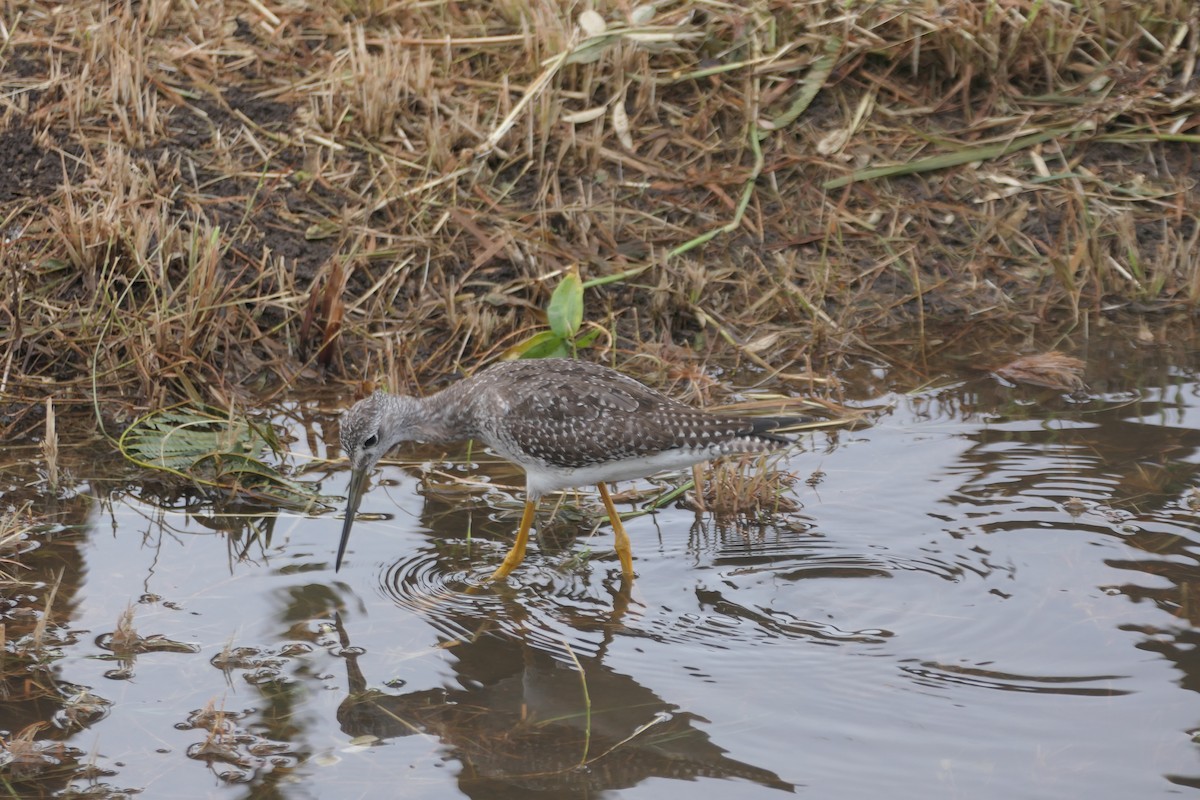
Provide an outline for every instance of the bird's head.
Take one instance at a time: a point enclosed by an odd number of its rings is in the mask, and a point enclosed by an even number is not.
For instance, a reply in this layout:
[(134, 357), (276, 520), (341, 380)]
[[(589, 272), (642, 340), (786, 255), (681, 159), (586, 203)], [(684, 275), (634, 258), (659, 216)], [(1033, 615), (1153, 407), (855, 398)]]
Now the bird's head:
[(354, 518), (371, 471), (380, 458), (399, 443), (419, 439), (420, 405), (415, 398), (391, 395), (377, 390), (342, 413), (340, 420), (340, 440), (342, 449), (349, 459), (351, 470), (345, 519), (337, 556), (335, 572), (340, 568)]

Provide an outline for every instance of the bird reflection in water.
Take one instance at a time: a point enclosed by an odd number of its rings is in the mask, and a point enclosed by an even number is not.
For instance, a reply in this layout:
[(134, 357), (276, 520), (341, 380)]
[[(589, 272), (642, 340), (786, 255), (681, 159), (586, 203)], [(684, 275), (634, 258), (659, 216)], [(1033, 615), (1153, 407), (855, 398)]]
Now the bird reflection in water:
[(793, 793), (795, 787), (774, 772), (732, 759), (693, 723), (705, 720), (670, 705), (634, 679), (607, 667), (600, 656), (576, 656), (565, 661), (510, 634), (480, 636), (454, 646), (460, 688), (432, 688), (398, 695), (368, 688), (340, 617), (336, 621), (346, 661), (350, 694), (338, 708), (338, 721), (343, 731), (352, 737), (371, 736), (385, 739), (419, 733), (433, 736), (449, 747), (463, 768), (458, 778), (460, 789), (468, 796), (501, 788), (522, 792), (554, 792), (554, 797), (592, 797), (599, 791), (632, 787), (652, 777), (691, 780), (702, 777), (743, 780)]

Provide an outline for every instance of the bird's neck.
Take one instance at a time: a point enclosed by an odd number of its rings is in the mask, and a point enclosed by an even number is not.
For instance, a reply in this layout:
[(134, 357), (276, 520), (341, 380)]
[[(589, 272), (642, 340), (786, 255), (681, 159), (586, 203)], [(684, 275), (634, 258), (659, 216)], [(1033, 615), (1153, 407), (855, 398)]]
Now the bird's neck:
[(445, 444), (464, 441), (477, 435), (470, 395), (461, 391), (463, 381), (430, 396), (420, 398), (404, 397), (393, 397), (396, 403), (411, 403), (418, 409), (416, 431), (418, 441), (433, 444)]

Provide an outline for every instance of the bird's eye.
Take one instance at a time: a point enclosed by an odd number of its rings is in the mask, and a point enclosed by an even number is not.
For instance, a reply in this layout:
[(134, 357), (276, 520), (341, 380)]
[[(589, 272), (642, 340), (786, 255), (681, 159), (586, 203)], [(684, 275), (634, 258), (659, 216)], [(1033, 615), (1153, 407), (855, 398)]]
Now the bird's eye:
[(373, 434), (363, 440), (362, 445), (365, 448), (372, 448), (377, 445), (378, 441), (378, 435)]

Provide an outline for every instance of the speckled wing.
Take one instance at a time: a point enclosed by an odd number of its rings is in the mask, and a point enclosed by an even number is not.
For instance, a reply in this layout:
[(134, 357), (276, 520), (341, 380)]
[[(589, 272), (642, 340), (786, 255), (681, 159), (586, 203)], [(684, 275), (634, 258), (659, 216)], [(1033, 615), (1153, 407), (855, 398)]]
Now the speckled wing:
[(489, 370), (503, 372), (504, 380), (496, 381), (494, 389), (482, 384), (481, 389), (499, 395), (490, 399), (494, 407), (504, 408), (503, 422), (489, 432), (492, 445), (510, 457), (518, 453), (556, 467), (579, 468), (622, 459), (640, 457), (671, 450), (704, 453), (705, 459), (729, 452), (757, 452), (774, 448), (790, 440), (768, 433), (778, 420), (714, 415), (677, 402), (616, 371), (587, 362), (566, 360), (554, 362), (511, 362)]

